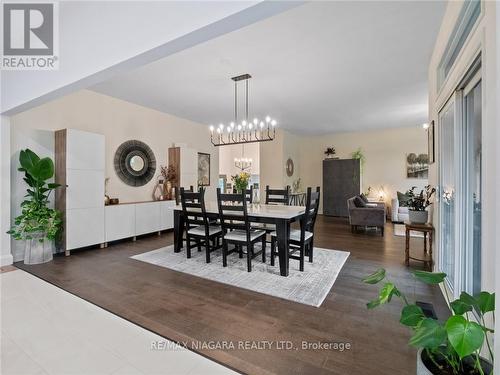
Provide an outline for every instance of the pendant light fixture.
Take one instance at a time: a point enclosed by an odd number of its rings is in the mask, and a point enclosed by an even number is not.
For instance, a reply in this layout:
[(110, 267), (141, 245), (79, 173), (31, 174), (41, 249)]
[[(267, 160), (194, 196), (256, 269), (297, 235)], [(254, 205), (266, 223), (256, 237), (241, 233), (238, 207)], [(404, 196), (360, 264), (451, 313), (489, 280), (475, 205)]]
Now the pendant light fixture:
[[(228, 124), (221, 123), (216, 127), (210, 124), (211, 143), (215, 146), (219, 146), (271, 141), (275, 139), (277, 121), (268, 116), (261, 120), (255, 118), (250, 121), (248, 111), (248, 81), (252, 78), (250, 74), (245, 74), (230, 78), (234, 81), (234, 120)], [(240, 122), (238, 118), (238, 105), (237, 89), (239, 81), (244, 81), (245, 85), (245, 117)], [(243, 169), (248, 169), (248, 166)], [(245, 161), (247, 163), (249, 159)]]

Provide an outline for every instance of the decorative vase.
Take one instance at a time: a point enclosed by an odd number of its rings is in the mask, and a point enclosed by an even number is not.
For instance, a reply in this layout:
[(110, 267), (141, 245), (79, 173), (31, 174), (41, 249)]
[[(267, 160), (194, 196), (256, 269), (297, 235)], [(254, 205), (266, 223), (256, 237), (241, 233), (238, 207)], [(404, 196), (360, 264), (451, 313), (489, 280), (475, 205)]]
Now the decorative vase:
[(25, 248), (24, 263), (29, 265), (34, 264), (39, 264), (48, 262), (53, 259), (52, 246), (52, 241), (47, 240), (45, 233), (35, 233), (31, 235), (32, 239), (25, 241)]
[(165, 194), (165, 195), (167, 199), (172, 199), (172, 183), (169, 181), (168, 180), (164, 186)]
[[(430, 362), (422, 348), (420, 348), (417, 353), (417, 362), (416, 375), (440, 375), (444, 373), (429, 370), (426, 364)], [(490, 361), (487, 360), (482, 357), (480, 357), (481, 366), (483, 370), (485, 375), (491, 375), (493, 372), (493, 366)], [(470, 364), (472, 370), (474, 367), (474, 363), (471, 359)]]
[(423, 224), (427, 223), (428, 217), (428, 212), (426, 211), (419, 211), (409, 210), (409, 219), (411, 223), (422, 224)]

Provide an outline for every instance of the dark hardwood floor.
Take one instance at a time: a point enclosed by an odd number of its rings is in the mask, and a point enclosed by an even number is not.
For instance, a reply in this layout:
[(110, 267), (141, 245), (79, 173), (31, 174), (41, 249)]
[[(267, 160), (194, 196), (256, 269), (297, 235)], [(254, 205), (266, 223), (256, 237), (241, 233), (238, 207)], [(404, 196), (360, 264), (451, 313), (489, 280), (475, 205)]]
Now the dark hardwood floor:
[[(130, 259), (133, 255), (162, 247), (173, 243), (173, 235), (169, 233), (138, 238), (137, 242), (125, 241), (111, 245), (104, 249), (92, 249), (74, 252), (70, 257), (58, 256), (51, 263), (29, 267), (18, 262), (16, 266), (162, 336), (180, 342), (225, 340), (235, 343), (235, 350), (196, 350), (202, 354), (242, 373), (255, 374), (415, 374), (416, 351), (408, 346), (409, 331), (399, 324), (400, 304), (396, 302), (369, 312), (364, 305), (376, 295), (377, 287), (363, 284), (361, 278), (380, 267), (386, 267), (391, 278), (411, 298), (434, 303), (438, 316), (443, 317), (447, 314), (445, 303), (438, 290), (415, 281), (404, 264), (404, 238), (393, 236), (393, 224), (386, 223), (385, 238), (373, 232), (352, 234), (346, 220), (319, 216), (317, 221), (315, 246), (319, 247), (349, 251), (351, 254), (322, 306), (316, 308), (225, 285)], [(298, 350), (278, 350), (274, 344), (272, 350), (244, 350), (238, 348), (238, 340), (292, 341)], [(350, 350), (302, 350), (302, 341), (311, 343), (332, 342), (350, 343)], [(412, 246), (422, 248), (422, 239), (412, 239)], [(422, 267), (412, 263), (412, 267)]]

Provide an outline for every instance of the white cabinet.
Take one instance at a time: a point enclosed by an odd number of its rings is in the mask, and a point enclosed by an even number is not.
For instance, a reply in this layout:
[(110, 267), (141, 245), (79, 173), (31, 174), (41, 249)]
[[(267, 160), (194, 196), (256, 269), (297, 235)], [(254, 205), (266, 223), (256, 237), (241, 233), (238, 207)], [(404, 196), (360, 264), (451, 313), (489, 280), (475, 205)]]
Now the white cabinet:
[(175, 207), (175, 201), (164, 201), (160, 202), (160, 230), (165, 230), (174, 228), (173, 210), (174, 205)]
[(136, 204), (136, 235), (140, 235), (153, 232), (160, 230), (160, 202), (149, 202), (145, 203), (140, 203)]
[(90, 208), (72, 209), (66, 211), (65, 222), (66, 250), (75, 249), (92, 245), (99, 244), (104, 242), (104, 207), (99, 207), (97, 208)]
[(73, 249), (104, 243), (104, 191), (105, 143), (103, 135), (72, 129), (64, 129), (55, 132), (55, 182), (65, 186), (56, 190), (56, 208), (63, 213), (64, 237), (58, 245), (59, 250), (64, 250), (67, 254)]
[(152, 233), (173, 228), (173, 208), (175, 205), (175, 201), (154, 201), (156, 202), (127, 203), (116, 205), (105, 206), (105, 242), (115, 241), (121, 239), (133, 237), (145, 234)]
[(114, 241), (116, 240), (135, 236), (136, 234), (135, 226), (136, 222), (135, 209), (135, 204), (123, 204), (119, 205), (105, 206), (105, 242)]
[(66, 208), (67, 209), (97, 207), (103, 207), (104, 197), (104, 170), (85, 170), (67, 169)]

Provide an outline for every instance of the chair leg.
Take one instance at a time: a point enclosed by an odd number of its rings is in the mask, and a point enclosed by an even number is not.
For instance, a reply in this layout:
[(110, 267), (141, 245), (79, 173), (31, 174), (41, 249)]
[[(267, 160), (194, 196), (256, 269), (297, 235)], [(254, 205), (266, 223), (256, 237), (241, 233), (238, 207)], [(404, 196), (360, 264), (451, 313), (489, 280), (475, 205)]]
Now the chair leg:
[(313, 252), (314, 246), (313, 248), (313, 244), (312, 240), (309, 244), (309, 252), (308, 250), (309, 255), (309, 259), (308, 259), (311, 264), (313, 261)]
[(211, 249), (210, 245), (210, 241), (209, 237), (206, 237), (205, 241), (206, 243), (206, 263), (210, 263), (210, 253)]
[(274, 266), (275, 264), (275, 253), (276, 243), (276, 239), (277, 238), (273, 237), (271, 239), (271, 265)]
[(228, 246), (227, 242), (223, 240), (222, 248), (223, 258), (223, 267), (227, 267), (227, 260)]
[(351, 233), (354, 233), (354, 225), (351, 225)]
[(250, 272), (251, 272), (252, 268), (251, 261), (253, 250), (253, 245), (251, 244), (249, 245), (247, 245), (247, 271)]
[(302, 273), (304, 271), (304, 267), (305, 249), (305, 245), (303, 242), (300, 247), (300, 259), (299, 268)]
[(266, 238), (265, 234), (262, 238), (262, 262), (265, 263), (266, 261)]
[(243, 258), (243, 249), (242, 245), (236, 245), (237, 248), (239, 253), (239, 258)]
[(382, 226), (381, 229), (381, 236), (384, 237), (384, 226)]
[(186, 238), (186, 245), (187, 249), (186, 250), (187, 254), (187, 258), (191, 258), (191, 243), (190, 238), (188, 235)]
[(202, 251), (201, 247), (201, 243), (200, 239), (196, 239), (197, 248), (198, 252), (201, 252)]

